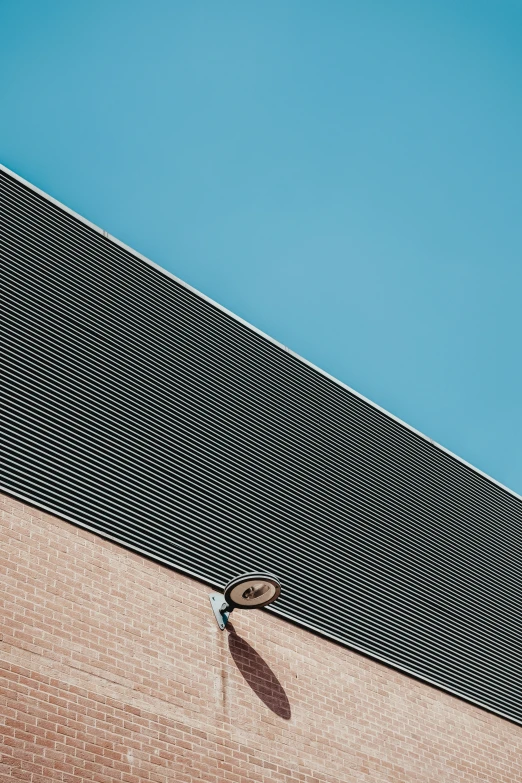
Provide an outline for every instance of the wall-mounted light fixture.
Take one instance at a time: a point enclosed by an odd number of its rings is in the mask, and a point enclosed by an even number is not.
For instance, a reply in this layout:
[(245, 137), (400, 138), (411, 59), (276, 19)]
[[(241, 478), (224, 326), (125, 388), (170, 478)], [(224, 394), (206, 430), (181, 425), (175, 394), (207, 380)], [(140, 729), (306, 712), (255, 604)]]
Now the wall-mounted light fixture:
[(281, 585), (278, 579), (273, 575), (261, 572), (254, 572), (241, 575), (231, 580), (227, 585), (223, 594), (217, 593), (209, 594), (210, 602), (220, 630), (225, 628), (231, 613), (235, 608), (246, 609), (254, 609), (263, 607), (273, 602), (279, 597), (281, 590)]

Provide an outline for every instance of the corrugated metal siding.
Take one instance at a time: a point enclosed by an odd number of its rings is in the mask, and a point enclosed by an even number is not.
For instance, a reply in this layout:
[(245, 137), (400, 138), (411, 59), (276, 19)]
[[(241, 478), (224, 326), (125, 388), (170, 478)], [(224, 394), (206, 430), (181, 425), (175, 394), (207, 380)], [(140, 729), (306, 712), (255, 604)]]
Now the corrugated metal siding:
[(522, 501), (121, 246), (3, 171), (0, 175), (1, 331), (2, 346), (0, 486), (219, 586), (243, 570), (267, 567), (281, 577), (285, 588), (276, 608), (289, 617), (516, 720), (522, 721), (520, 587)]

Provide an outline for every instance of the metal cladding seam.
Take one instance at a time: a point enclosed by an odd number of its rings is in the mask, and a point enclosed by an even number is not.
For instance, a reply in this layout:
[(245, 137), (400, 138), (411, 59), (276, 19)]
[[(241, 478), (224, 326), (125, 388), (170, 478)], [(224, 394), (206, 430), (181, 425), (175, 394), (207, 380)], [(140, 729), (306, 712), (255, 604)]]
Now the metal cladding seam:
[(5, 170), (0, 171), (1, 336), (2, 340), (0, 485), (4, 490), (218, 586), (242, 571), (267, 568), (280, 576), (285, 587), (274, 611), (518, 722), (522, 722), (522, 643), (518, 576), (520, 572), (522, 500), (514, 495), (78, 218)]

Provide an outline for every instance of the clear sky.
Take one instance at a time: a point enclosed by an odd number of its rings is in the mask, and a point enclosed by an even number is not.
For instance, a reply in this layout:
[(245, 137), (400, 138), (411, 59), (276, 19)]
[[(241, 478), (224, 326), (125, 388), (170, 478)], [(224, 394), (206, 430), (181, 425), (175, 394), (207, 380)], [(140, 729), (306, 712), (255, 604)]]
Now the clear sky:
[(0, 160), (10, 168), (245, 319), (519, 493), (522, 489), (522, 19), (521, 0), (358, 0), (267, 0), (260, 2), (93, 0), (0, 0)]

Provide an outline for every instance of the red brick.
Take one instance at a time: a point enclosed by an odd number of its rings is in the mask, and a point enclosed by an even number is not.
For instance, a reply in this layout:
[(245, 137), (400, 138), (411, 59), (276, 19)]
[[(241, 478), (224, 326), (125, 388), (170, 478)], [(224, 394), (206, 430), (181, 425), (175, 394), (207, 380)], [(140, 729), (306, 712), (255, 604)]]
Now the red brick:
[(202, 783), (356, 783), (522, 783), (522, 728), (316, 636), (267, 612), (235, 612), (231, 621), (237, 634), (219, 631), (210, 610), (206, 586), (48, 514), (0, 494), (0, 565), (4, 590), (0, 604), (3, 637), (0, 641), (0, 735), (3, 741), (0, 763), (0, 783), (58, 781), (65, 783)]

